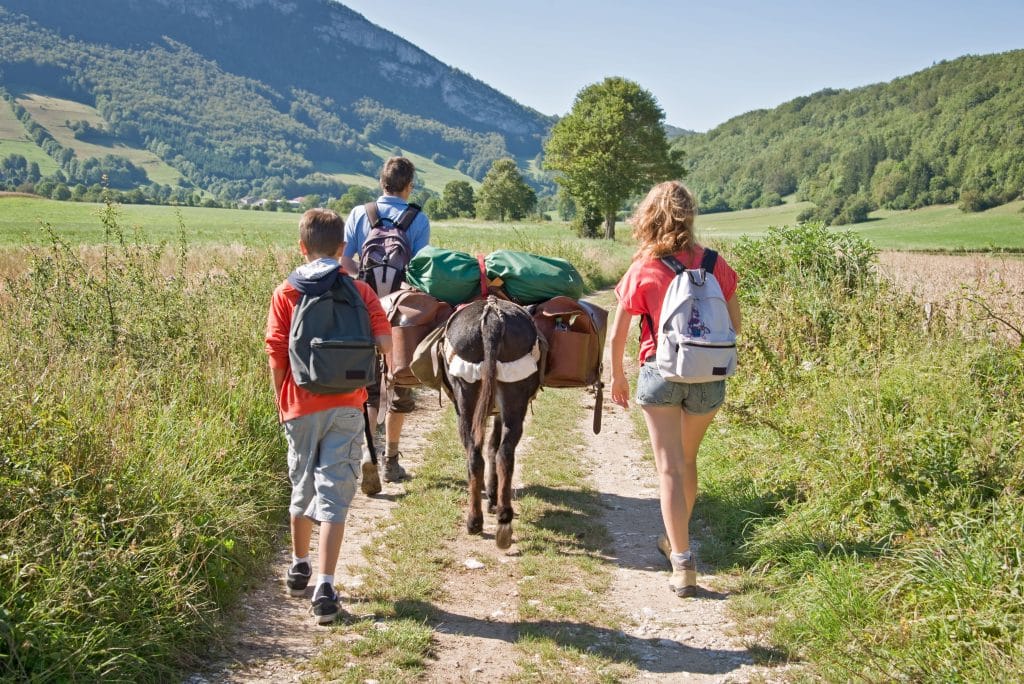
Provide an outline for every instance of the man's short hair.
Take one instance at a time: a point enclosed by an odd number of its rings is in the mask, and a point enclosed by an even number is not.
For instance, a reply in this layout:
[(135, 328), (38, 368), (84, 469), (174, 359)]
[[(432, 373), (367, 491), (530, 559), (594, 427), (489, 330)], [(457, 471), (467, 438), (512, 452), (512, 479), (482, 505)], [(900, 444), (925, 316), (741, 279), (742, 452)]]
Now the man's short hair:
[(403, 191), (413, 180), (415, 168), (412, 162), (404, 157), (390, 157), (383, 165), (380, 176), (380, 186), (386, 194), (397, 194)]
[(332, 257), (336, 255), (344, 241), (344, 221), (333, 211), (320, 208), (315, 208), (306, 211), (302, 216), (299, 223), (299, 236), (300, 240), (310, 254), (319, 257)]

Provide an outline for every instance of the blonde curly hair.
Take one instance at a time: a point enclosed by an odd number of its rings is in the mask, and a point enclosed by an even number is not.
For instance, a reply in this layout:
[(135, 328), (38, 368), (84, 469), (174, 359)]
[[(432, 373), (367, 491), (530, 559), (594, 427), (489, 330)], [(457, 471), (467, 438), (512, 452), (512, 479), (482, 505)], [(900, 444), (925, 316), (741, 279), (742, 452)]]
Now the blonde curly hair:
[(698, 209), (694, 196), (686, 186), (677, 181), (666, 181), (653, 187), (637, 207), (629, 222), (633, 225), (632, 237), (639, 243), (639, 248), (633, 259), (648, 258), (658, 258), (691, 248), (695, 243), (694, 224)]

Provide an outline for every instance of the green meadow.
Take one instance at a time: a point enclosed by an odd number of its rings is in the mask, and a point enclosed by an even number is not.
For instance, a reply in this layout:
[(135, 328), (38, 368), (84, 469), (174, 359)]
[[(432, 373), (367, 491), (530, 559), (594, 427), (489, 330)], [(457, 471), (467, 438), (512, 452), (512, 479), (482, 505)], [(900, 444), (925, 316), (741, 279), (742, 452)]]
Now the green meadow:
[[(953, 206), (938, 206), (909, 211), (878, 211), (868, 223), (831, 229), (848, 230), (871, 241), (878, 249), (934, 251), (1024, 251), (1024, 201), (1017, 201), (981, 213), (965, 213)], [(179, 232), (179, 214), (189, 242), (197, 244), (239, 244), (248, 246), (289, 245), (294, 241), (294, 228), (298, 220), (298, 214), (241, 210), (141, 205), (125, 205), (118, 208), (125, 226), (145, 226), (145, 236), (154, 241), (175, 239)], [(89, 244), (102, 240), (103, 228), (96, 218), (103, 206), (99, 204), (64, 202), (26, 197), (0, 197), (0, 246), (15, 246), (46, 239), (40, 225), (46, 221), (61, 238), (72, 244)], [(474, 251), (474, 244), (498, 238), (513, 243), (528, 229), (531, 241), (549, 242), (553, 249), (570, 235), (565, 222), (516, 222), (500, 223), (458, 219), (436, 222), (435, 244), (463, 251)], [(732, 241), (741, 237), (761, 237), (773, 226), (796, 225), (796, 217), (807, 203), (797, 203), (768, 208), (698, 216), (698, 236), (707, 241)], [(617, 229), (618, 242), (629, 239), (629, 226), (620, 222)], [(594, 240), (592, 249), (602, 250), (601, 240)]]
[[(848, 226), (834, 226), (833, 230), (851, 231), (870, 240), (878, 249), (895, 250), (949, 251), (990, 251), (1001, 250), (1024, 251), (1024, 200), (1019, 200), (984, 212), (966, 213), (951, 205), (938, 205), (915, 210), (881, 210), (871, 213), (869, 222)], [(774, 207), (701, 215), (697, 220), (698, 232), (706, 238), (732, 240), (742, 236), (762, 237), (770, 226), (796, 225), (798, 214), (812, 204), (805, 202), (795, 202)]]

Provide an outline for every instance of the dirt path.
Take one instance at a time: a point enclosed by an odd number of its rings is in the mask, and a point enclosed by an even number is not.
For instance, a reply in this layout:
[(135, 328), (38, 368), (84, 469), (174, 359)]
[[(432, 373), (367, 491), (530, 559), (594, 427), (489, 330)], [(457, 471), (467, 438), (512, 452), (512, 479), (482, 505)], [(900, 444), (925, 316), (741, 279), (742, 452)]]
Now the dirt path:
[[(441, 622), (435, 628), (435, 659), (429, 664), (425, 679), (431, 682), (506, 682), (516, 670), (518, 629), (518, 593), (514, 583), (520, 574), (517, 567), (520, 556), (517, 543), (505, 551), (498, 549), (494, 543), (496, 516), (485, 512), (483, 536), (469, 535), (463, 529), (448, 547), (455, 560), (455, 569), (446, 579), (444, 590), (445, 598), (435, 606)], [(522, 489), (521, 468), (517, 463), (513, 479), (513, 500)], [(529, 413), (524, 437), (516, 451), (523, 454), (530, 448)]]
[[(608, 560), (615, 564), (613, 585), (606, 600), (611, 608), (628, 619), (630, 626), (623, 629), (637, 648), (634, 654), (639, 673), (636, 681), (695, 682), (737, 682), (770, 680), (775, 677), (772, 670), (754, 665), (752, 657), (727, 615), (728, 592), (721, 590), (718, 578), (707, 573), (707, 567), (699, 567), (701, 592), (693, 599), (678, 599), (668, 588), (669, 564), (656, 547), (657, 536), (663, 529), (658, 499), (657, 477), (653, 462), (642, 460), (644, 448), (633, 435), (633, 425), (629, 413), (606, 401), (601, 435), (594, 435), (589, 431), (590, 415), (581, 427), (587, 430), (591, 477), (605, 509), (603, 521), (612, 539), (613, 554)], [(699, 532), (693, 542), (699, 561)]]
[[(305, 599), (290, 598), (285, 591), (284, 575), (292, 560), (286, 534), (282, 533), (281, 550), (265, 576), (256, 578), (234, 621), (237, 625), (231, 637), (223, 639), (225, 652), (214, 654), (211, 665), (187, 680), (188, 684), (202, 684), (206, 682), (241, 682), (274, 684), (300, 681), (310, 674), (305, 668), (311, 657), (334, 644), (345, 640), (344, 630), (329, 630), (314, 624), (310, 609), (311, 586)], [(383, 492), (370, 498), (357, 491), (346, 524), (345, 538), (336, 574), (337, 589), (343, 598), (343, 609), (358, 615), (359, 607), (348, 600), (361, 583), (360, 572), (366, 563), (359, 549), (372, 541), (374, 532), (397, 504), (397, 497), (404, 489), (403, 485), (383, 483)], [(402, 461), (413, 474), (421, 461), (426, 435), (432, 430), (440, 415), (435, 394), (424, 393), (417, 398), (417, 410), (408, 416), (402, 438)], [(312, 548), (315, 562), (316, 537), (314, 533)]]

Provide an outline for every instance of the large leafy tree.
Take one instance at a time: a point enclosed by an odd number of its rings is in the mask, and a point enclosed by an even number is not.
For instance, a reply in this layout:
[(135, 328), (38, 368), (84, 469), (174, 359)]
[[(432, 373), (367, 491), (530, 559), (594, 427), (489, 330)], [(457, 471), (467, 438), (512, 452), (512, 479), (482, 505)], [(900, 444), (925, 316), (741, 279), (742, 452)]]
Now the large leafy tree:
[(571, 112), (554, 126), (545, 148), (545, 168), (559, 172), (556, 180), (580, 207), (596, 207), (604, 217), (606, 238), (614, 239), (616, 213), (625, 200), (657, 182), (682, 176), (681, 155), (670, 150), (663, 126), (664, 114), (652, 95), (633, 81), (618, 77), (609, 77), (602, 82), (588, 86), (577, 94)]
[(527, 215), (536, 205), (536, 194), (525, 182), (514, 160), (510, 158), (496, 160), (485, 177), (477, 194), (476, 207), (478, 217), (490, 220), (520, 219)]
[(441, 201), (445, 211), (449, 216), (469, 218), (475, 215), (475, 201), (473, 188), (468, 181), (454, 180), (448, 182), (444, 188)]

